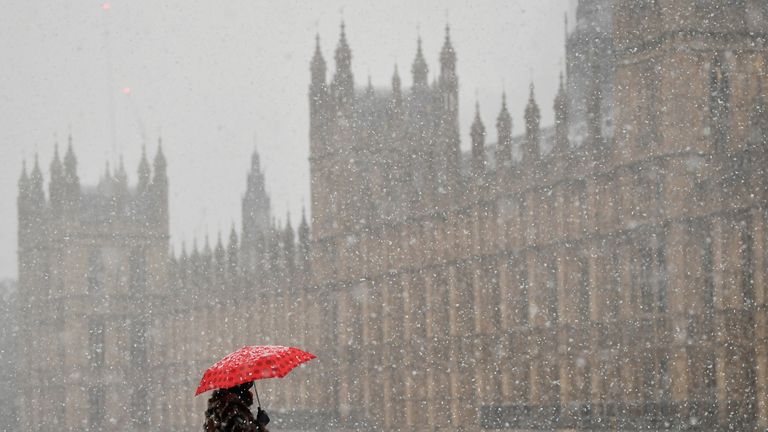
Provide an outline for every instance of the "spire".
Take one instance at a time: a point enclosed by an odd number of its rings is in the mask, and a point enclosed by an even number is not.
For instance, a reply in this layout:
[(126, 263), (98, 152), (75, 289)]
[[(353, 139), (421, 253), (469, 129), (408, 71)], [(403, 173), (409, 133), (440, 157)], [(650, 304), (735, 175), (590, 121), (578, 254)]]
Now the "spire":
[(58, 142), (54, 146), (54, 156), (50, 168), (49, 190), (49, 194), (53, 215), (61, 215), (65, 192), (64, 170), (59, 153)]
[(231, 278), (237, 276), (238, 262), (238, 239), (234, 224), (232, 224), (230, 232), (228, 248), (227, 257), (227, 262), (228, 272)]
[(412, 66), (413, 86), (415, 88), (423, 88), (428, 86), (428, 67), (422, 51), (422, 41), (420, 35), (417, 39), (417, 52)]
[(256, 240), (259, 234), (264, 232), (268, 229), (271, 210), (271, 201), (269, 196), (266, 191), (265, 182), (265, 178), (260, 166), (260, 157), (258, 151), (254, 149), (251, 160), (251, 168), (247, 178), (246, 192), (242, 202), (242, 213), (243, 235), (242, 242), (245, 247), (253, 248), (256, 244)]
[(64, 158), (64, 170), (65, 178), (68, 184), (72, 186), (77, 185), (79, 191), (79, 178), (77, 172), (77, 162), (76, 157), (74, 153), (71, 134), (68, 138), (68, 146), (66, 154)]
[(455, 65), (456, 57), (454, 48), (453, 48), (450, 36), (450, 25), (446, 23), (445, 32), (445, 37), (443, 46), (441, 52), (441, 66), (448, 66)]
[(154, 182), (157, 182), (159, 180), (163, 180), (167, 181), (166, 176), (167, 178), (167, 163), (164, 154), (162, 146), (162, 138), (159, 138), (157, 150), (153, 164), (154, 168)]
[(310, 266), (310, 230), (307, 221), (305, 208), (302, 206), (302, 211), (301, 222), (298, 229), (299, 251), (299, 260), (298, 265), (300, 266), (300, 270), (305, 274), (309, 272)]
[(476, 110), (474, 122), (471, 127), (472, 155), (472, 175), (476, 177), (474, 180), (478, 182), (482, 179), (478, 177), (483, 175), (485, 171), (485, 151), (484, 147), (485, 141), (485, 135), (486, 131), (481, 119), (479, 111), (479, 102), (476, 102), (475, 106)]
[(17, 207), (17, 211), (19, 226), (19, 231), (20, 237), (26, 230), (22, 229), (27, 226), (28, 210), (28, 203), (30, 196), (30, 180), (27, 171), (26, 161), (25, 158), (22, 162), (22, 171), (18, 183)]
[(502, 105), (496, 122), (497, 134), (498, 138), (496, 159), (497, 171), (501, 173), (509, 168), (512, 162), (512, 119), (507, 107), (506, 92), (502, 92)]
[(299, 233), (299, 238), (302, 243), (305, 236), (308, 242), (309, 231), (309, 227), (306, 216), (306, 210), (304, 206), (302, 206), (302, 210), (301, 221), (298, 229)]
[(286, 224), (285, 226), (286, 234), (289, 230), (290, 232), (291, 238), (293, 238), (293, 231), (292, 227), (290, 210), (288, 210), (286, 214)]
[(150, 182), (150, 168), (147, 157), (146, 151), (146, 147), (142, 145), (142, 154), (138, 169), (138, 189), (140, 193), (147, 190)]
[(159, 138), (157, 149), (153, 163), (154, 170), (154, 174), (150, 188), (152, 203), (152, 208), (154, 220), (159, 223), (159, 227), (167, 232), (169, 220), (168, 215), (168, 188), (167, 165), (162, 146), (162, 138)]
[(340, 38), (335, 53), (336, 69), (332, 85), (338, 106), (343, 106), (352, 102), (354, 95), (354, 78), (351, 69), (351, 65), (352, 55), (351, 50), (347, 42), (344, 22), (342, 20), (340, 28)]
[(533, 161), (539, 159), (540, 155), (540, 111), (535, 99), (534, 85), (531, 82), (530, 87), (530, 92), (528, 104), (525, 111), (526, 133), (526, 139), (525, 148), (523, 154), (523, 160), (527, 162)]
[(367, 79), (366, 96), (369, 98), (373, 98), (374, 94), (374, 90), (370, 74), (368, 74)]
[(122, 154), (119, 158), (119, 163), (114, 175), (117, 182), (120, 190), (122, 193), (126, 193), (128, 188), (128, 181)]
[(312, 59), (310, 68), (311, 74), (311, 80), (308, 93), (310, 109), (310, 133), (311, 151), (313, 154), (320, 149), (326, 135), (326, 124), (328, 112), (328, 106), (329, 98), (328, 87), (326, 83), (326, 63), (321, 52), (319, 35), (316, 35), (316, 46), (314, 55)]
[(398, 94), (402, 93), (401, 92), (401, 78), (400, 78), (397, 64), (394, 65), (394, 70), (392, 78), (392, 87), (393, 93)]
[(197, 241), (197, 237), (196, 236), (193, 240), (193, 246), (192, 257), (197, 258), (199, 255), (199, 250)]
[(295, 267), (295, 246), (294, 244), (295, 240), (294, 233), (291, 222), (290, 210), (286, 217), (286, 225), (284, 229), (283, 236), (283, 244), (285, 255), (285, 260), (287, 267), (291, 272)]
[(554, 151), (557, 153), (563, 153), (567, 151), (569, 147), (568, 138), (568, 130), (569, 126), (568, 121), (568, 100), (565, 88), (562, 71), (560, 75), (558, 92), (556, 96), (554, 104), (555, 118), (555, 136)]
[(63, 167), (59, 153), (58, 143), (54, 143), (54, 156), (51, 165), (51, 176), (56, 175), (63, 176)]
[(41, 170), (39, 166), (39, 159), (37, 153), (35, 153), (34, 166), (30, 175), (29, 190), (29, 196), (34, 209), (41, 211), (45, 203), (45, 197), (43, 189), (43, 178)]
[(388, 120), (390, 121), (391, 131), (395, 133), (400, 130), (399, 122), (402, 118), (404, 113), (403, 104), (403, 99), (401, 85), (401, 81), (398, 70), (397, 64), (395, 64), (392, 79), (392, 94), (388, 108)]
[(204, 237), (204, 242), (203, 253), (208, 256), (210, 256), (212, 251), (210, 244), (209, 234), (208, 236), (207, 232)]
[(222, 239), (221, 230), (219, 230), (217, 236), (217, 240), (215, 248), (213, 253), (215, 268), (214, 266), (215, 271), (216, 279), (219, 283), (224, 280), (224, 276), (225, 270), (227, 266), (227, 259), (226, 252), (224, 248)]
[(27, 172), (27, 168), (26, 159), (22, 160), (22, 171), (19, 180), (18, 184), (19, 190), (19, 195), (21, 196), (27, 194), (29, 185), (29, 177)]
[(217, 241), (216, 245), (215, 250), (219, 251), (219, 250), (223, 251), (224, 250), (222, 236), (221, 230), (219, 227), (219, 229), (217, 232)]
[(75, 212), (79, 209), (80, 191), (80, 181), (77, 172), (77, 162), (72, 143), (72, 136), (69, 134), (67, 152), (64, 158), (64, 163), (65, 199), (64, 203), (67, 213)]
[(318, 87), (325, 85), (327, 67), (322, 52), (320, 44), (320, 38), (319, 34), (316, 34), (316, 45), (314, 54), (311, 63), (312, 85)]
[(392, 96), (393, 108), (399, 109), (402, 105), (402, 99), (401, 80), (399, 75), (398, 68), (397, 64), (395, 64), (392, 79)]
[(445, 38), (440, 57), (441, 69), (440, 80), (444, 87), (451, 89), (457, 88), (456, 63), (456, 54), (450, 38), (450, 27), (447, 23), (445, 30)]

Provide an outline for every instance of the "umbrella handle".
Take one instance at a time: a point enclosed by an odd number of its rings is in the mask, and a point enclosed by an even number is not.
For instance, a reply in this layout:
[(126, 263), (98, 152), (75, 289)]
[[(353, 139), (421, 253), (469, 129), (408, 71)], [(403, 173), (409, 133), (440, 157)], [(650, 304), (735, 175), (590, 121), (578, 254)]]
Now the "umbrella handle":
[(257, 400), (258, 408), (260, 409), (261, 407), (259, 398), (257, 389), (255, 385), (254, 386), (254, 390)]

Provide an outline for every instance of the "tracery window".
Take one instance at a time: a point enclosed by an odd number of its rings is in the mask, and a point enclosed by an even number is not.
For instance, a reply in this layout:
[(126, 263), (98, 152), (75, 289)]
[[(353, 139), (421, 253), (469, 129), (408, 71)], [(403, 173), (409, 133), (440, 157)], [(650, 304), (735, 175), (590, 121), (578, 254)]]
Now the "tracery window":
[(92, 249), (88, 254), (87, 282), (88, 294), (95, 294), (103, 292), (104, 288), (104, 274), (105, 270), (101, 251), (98, 249)]
[(724, 53), (720, 52), (714, 56), (710, 66), (709, 77), (709, 101), (710, 129), (712, 136), (715, 151), (722, 151), (726, 146), (730, 130), (729, 125), (731, 113), (731, 87), (727, 59)]

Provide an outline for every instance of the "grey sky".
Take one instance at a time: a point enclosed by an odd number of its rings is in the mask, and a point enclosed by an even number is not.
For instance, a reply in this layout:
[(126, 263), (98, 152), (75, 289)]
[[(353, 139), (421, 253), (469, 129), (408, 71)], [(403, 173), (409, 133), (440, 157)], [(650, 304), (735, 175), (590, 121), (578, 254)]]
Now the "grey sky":
[(55, 140), (65, 146), (67, 133), (72, 132), (82, 184), (96, 184), (108, 160), (114, 165), (118, 154), (123, 154), (132, 185), (144, 141), (152, 158), (160, 134), (169, 164), (172, 243), (210, 234), (213, 242), (218, 228), (226, 231), (233, 222), (239, 225), (240, 202), (254, 141), (262, 157), (275, 212), (281, 220), (289, 209), (295, 222), (309, 196), (308, 157), (308, 66), (314, 47), (314, 34), (319, 32), (330, 75), (342, 12), (346, 22), (356, 82), (363, 86), (369, 73), (375, 86), (389, 86), (394, 63), (398, 62), (405, 86), (410, 86), (410, 66), (419, 28), (431, 73), (438, 70), (437, 58), (448, 19), (458, 57), (462, 144), (465, 148), (476, 92), (491, 142), (502, 88), (506, 86), (516, 134), (522, 132), (521, 119), (531, 77), (535, 82), (545, 124), (552, 121), (552, 103), (563, 58), (563, 13), (573, 8), (571, 0), (388, 0), (384, 1), (148, 0), (110, 0), (108, 11), (99, 0), (39, 1), (6, 0), (0, 19), (0, 182), (0, 277), (16, 275), (16, 192), (22, 159), (39, 152), (46, 183)]

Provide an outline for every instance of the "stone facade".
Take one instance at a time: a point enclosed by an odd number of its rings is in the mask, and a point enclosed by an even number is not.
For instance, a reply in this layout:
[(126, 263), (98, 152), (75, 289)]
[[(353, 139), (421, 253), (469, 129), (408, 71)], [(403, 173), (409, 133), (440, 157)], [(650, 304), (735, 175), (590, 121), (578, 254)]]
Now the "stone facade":
[(638, 0), (583, 0), (568, 45), (568, 73), (554, 102), (555, 126), (542, 129), (533, 85), (520, 134), (516, 136), (503, 95), (495, 145), (486, 145), (486, 128), (478, 114), (470, 130), (471, 153), (460, 153), (457, 57), (447, 28), (437, 78), (432, 83), (419, 41), (411, 69), (412, 87), (406, 91), (395, 68), (390, 89), (356, 88), (351, 66), (352, 54), (343, 25), (330, 81), (319, 44), (311, 62), (310, 113), (311, 226), (303, 217), (296, 234), (288, 216), (284, 227), (274, 223), (257, 155), (253, 156), (243, 207), (243, 230), (174, 256), (169, 253), (165, 162), (159, 150), (153, 169), (142, 159), (137, 187), (128, 188), (122, 166), (93, 190), (80, 189), (73, 152), (52, 164), (49, 199), (45, 195), (39, 166), (21, 176), (19, 202), (19, 276), (21, 377), (21, 430), (193, 430), (200, 427), (206, 400), (192, 396), (203, 370), (222, 355), (245, 344), (291, 344), (320, 356), (285, 379), (257, 383), (278, 430), (482, 430), (623, 429), (764, 430), (768, 425), (767, 251), (768, 11), (764, 1)]
[(150, 340), (155, 324), (170, 293), (167, 289), (168, 235), (167, 182), (164, 157), (159, 149), (154, 162), (155, 175), (151, 176), (148, 160), (143, 156), (139, 169), (139, 182), (135, 189), (129, 190), (123, 165), (113, 174), (108, 169), (97, 188), (81, 189), (76, 167), (77, 163), (71, 140), (62, 163), (57, 150), (51, 164), (48, 200), (44, 192), (42, 174), (37, 159), (29, 176), (24, 168), (19, 184), (19, 325), (18, 344), (19, 410), (20, 430), (146, 430), (149, 424), (149, 394), (157, 392), (150, 375), (157, 364), (150, 364)]

